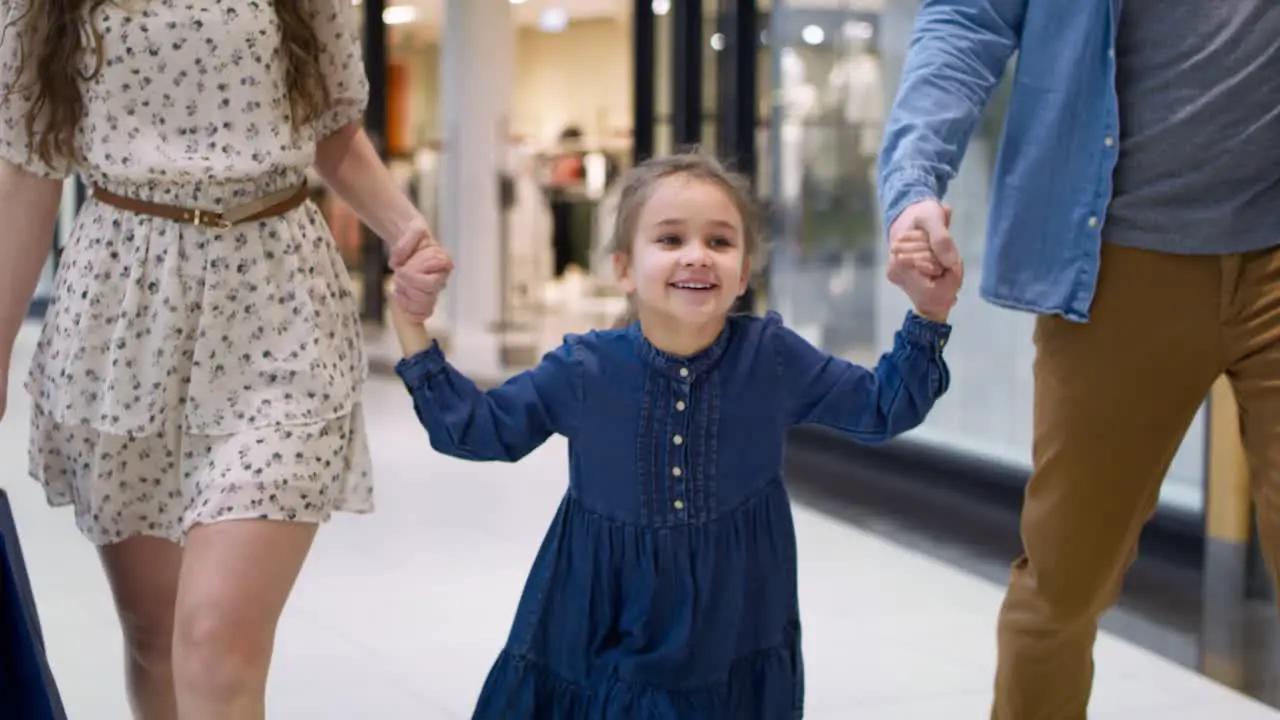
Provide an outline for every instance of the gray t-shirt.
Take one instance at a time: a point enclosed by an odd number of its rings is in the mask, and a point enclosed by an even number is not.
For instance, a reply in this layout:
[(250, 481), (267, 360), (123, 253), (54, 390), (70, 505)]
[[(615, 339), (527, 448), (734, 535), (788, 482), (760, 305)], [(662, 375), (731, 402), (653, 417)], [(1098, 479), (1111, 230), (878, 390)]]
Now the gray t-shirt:
[(1252, 251), (1280, 244), (1280, 0), (1124, 0), (1116, 53), (1120, 115), (1119, 162), (1114, 174), (1115, 188), (1103, 236), (1110, 242), (1157, 251), (1190, 254), (1222, 254)]

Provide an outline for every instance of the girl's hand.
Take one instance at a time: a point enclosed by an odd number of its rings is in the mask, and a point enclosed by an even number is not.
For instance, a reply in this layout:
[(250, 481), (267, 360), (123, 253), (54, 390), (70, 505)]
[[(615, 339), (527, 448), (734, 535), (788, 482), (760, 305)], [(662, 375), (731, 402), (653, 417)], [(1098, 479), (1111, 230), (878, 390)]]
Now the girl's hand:
[(928, 234), (922, 230), (911, 230), (896, 236), (890, 243), (889, 270), (891, 274), (895, 269), (900, 272), (915, 270), (929, 277), (939, 277), (945, 269), (939, 260), (931, 246)]
[(943, 269), (939, 275), (931, 276), (921, 271), (912, 263), (904, 260), (898, 263), (892, 263), (887, 274), (890, 281), (904, 290), (913, 303), (916, 314), (936, 322), (947, 322), (952, 307), (956, 304), (963, 279), (963, 263), (959, 261), (954, 269)]
[(427, 245), (394, 270), (394, 300), (399, 311), (408, 322), (421, 324), (432, 315), (441, 292), (445, 289), (453, 264), (447, 252), (439, 245)]

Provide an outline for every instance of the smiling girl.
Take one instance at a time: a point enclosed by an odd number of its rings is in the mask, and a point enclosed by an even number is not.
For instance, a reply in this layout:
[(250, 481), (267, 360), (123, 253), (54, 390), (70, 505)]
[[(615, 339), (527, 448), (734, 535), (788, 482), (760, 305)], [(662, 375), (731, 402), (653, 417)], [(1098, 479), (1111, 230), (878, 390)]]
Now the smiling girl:
[(904, 284), (916, 306), (873, 371), (825, 354), (783, 326), (778, 316), (729, 315), (736, 298), (746, 290), (761, 243), (746, 186), (709, 157), (694, 154), (659, 158), (634, 169), (624, 185), (612, 247), (617, 275), (632, 304), (634, 320), (620, 329), (570, 336), (536, 367), (485, 393), (454, 369), (416, 327), (400, 323), (408, 357), (397, 366), (435, 449), (451, 456), (478, 461), (518, 461), (556, 432), (569, 438), (570, 484), (532, 568), (506, 646), (491, 669), (474, 716), (481, 719), (720, 718), (775, 720), (802, 717), (803, 673), (794, 526), (782, 472), (786, 435), (795, 424), (823, 424), (865, 442), (881, 442), (917, 426), (949, 383), (942, 350), (951, 328), (945, 322), (961, 282), (958, 275), (943, 275), (933, 282)]

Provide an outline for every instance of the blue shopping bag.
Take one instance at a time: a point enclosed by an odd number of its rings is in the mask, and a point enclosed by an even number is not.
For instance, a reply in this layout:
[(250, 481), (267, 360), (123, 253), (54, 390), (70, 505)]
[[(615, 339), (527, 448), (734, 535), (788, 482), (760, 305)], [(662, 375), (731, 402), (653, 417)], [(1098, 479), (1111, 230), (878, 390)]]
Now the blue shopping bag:
[(66, 720), (66, 715), (46, 656), (43, 638), (8, 496), (0, 488), (0, 718), (19, 720)]

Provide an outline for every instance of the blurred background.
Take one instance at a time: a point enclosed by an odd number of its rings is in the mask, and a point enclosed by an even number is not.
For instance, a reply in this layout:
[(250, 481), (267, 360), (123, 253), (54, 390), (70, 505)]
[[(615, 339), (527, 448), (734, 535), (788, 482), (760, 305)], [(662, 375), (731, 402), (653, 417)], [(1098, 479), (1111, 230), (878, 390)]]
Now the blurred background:
[[(909, 304), (884, 278), (885, 248), (875, 185), (876, 157), (920, 0), (358, 0), (372, 96), (366, 124), (388, 163), (455, 257), (458, 268), (432, 327), (456, 364), (482, 382), (496, 382), (534, 363), (566, 333), (608, 326), (623, 308), (604, 252), (620, 173), (646, 157), (700, 145), (751, 178), (767, 219), (769, 266), (745, 307), (777, 310), (802, 336), (835, 355), (869, 364), (888, 345)], [(788, 468), (801, 534), (801, 587), (808, 626), (811, 718), (985, 718), (994, 659), (994, 622), (1009, 563), (1018, 553), (1017, 513), (1030, 462), (1033, 317), (985, 305), (978, 297), (991, 170), (999, 141), (1007, 87), (996, 93), (947, 198), (969, 277), (953, 319), (951, 391), (922, 427), (884, 448), (864, 448), (820, 430), (796, 431)], [(464, 718), (502, 640), (530, 561), (565, 483), (564, 447), (555, 440), (515, 469), (459, 463), (433, 455), (389, 369), (397, 356), (386, 319), (386, 256), (342, 202), (317, 183), (313, 187), (359, 291), (373, 366), (369, 392), (380, 510), (370, 517), (337, 519), (322, 535), (282, 627), (272, 693), (274, 718)], [(1104, 620), (1093, 718), (1268, 718), (1280, 715), (1280, 629), (1253, 535), (1227, 537), (1212, 509), (1246, 506), (1229, 394), (1215, 393), (1192, 425), (1171, 470), (1122, 601)], [(70, 512), (49, 510), (24, 474), (26, 429), (20, 386), (57, 267), (54, 251), (15, 356), (9, 416), (0, 429), (0, 451), (12, 469), (0, 480), (11, 494), (51, 653), (72, 718), (125, 719), (118, 633), (92, 549), (77, 538)], [(85, 190), (73, 179), (66, 187), (59, 238), (65, 238)], [(1232, 563), (1205, 548), (1226, 542), (1248, 560)]]

